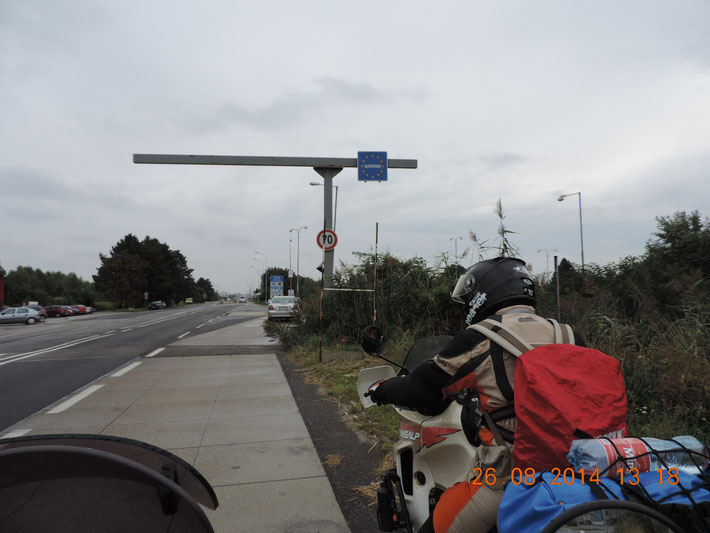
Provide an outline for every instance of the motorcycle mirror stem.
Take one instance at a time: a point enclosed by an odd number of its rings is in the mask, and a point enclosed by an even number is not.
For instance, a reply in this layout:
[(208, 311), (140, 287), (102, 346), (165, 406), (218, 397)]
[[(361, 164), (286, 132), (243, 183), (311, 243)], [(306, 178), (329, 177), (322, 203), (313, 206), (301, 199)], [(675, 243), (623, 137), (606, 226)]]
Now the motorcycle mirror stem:
[(383, 356), (379, 353), (385, 343), (383, 331), (377, 326), (371, 325), (364, 329), (360, 336), (360, 343), (365, 352), (372, 356), (377, 357), (404, 371), (404, 373), (409, 373), (409, 371), (401, 365), (390, 360)]
[(407, 375), (409, 372), (406, 368), (399, 364), (381, 355), (377, 354), (369, 354), (381, 359), (398, 368), (405, 372)]

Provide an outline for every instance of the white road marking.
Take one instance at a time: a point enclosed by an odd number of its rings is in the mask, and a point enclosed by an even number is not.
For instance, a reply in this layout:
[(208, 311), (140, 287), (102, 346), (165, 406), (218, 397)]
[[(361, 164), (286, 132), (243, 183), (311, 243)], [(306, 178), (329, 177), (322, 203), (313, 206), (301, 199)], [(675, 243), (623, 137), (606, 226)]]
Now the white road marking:
[(177, 337), (177, 339), (181, 339), (186, 336), (190, 334), (189, 330), (188, 332), (185, 333)]
[(196, 329), (198, 329), (204, 326), (206, 324), (202, 323), (204, 324), (201, 324), (197, 326), (196, 325)]
[(0, 437), (1, 438), (11, 438), (23, 436), (31, 431), (31, 429), (20, 429), (18, 430), (14, 430), (7, 433), (1, 436)]
[(131, 370), (143, 363), (139, 362), (135, 362), (130, 364), (118, 371), (113, 374), (110, 375), (110, 377), (118, 377), (122, 376), (127, 373)]
[(82, 392), (63, 402), (47, 412), (49, 414), (55, 414), (60, 413), (68, 409), (83, 399), (87, 397), (98, 390), (104, 386), (103, 384), (99, 385), (94, 385), (90, 386)]
[(213, 321), (215, 319), (209, 319), (207, 322), (209, 323)]
[(111, 331), (107, 331), (106, 334), (111, 334), (116, 332), (118, 330), (109, 330)]
[(163, 351), (166, 348), (162, 347), (161, 347), (146, 355), (143, 357), (152, 357)]
[(132, 331), (133, 328), (129, 328), (125, 329), (122, 329), (121, 332), (125, 332)]
[(113, 334), (106, 334), (104, 335), (96, 335), (75, 341), (71, 341), (58, 345), (30, 352), (26, 352), (7, 357), (7, 358), (0, 360), (0, 366), (17, 361), (32, 357), (38, 355), (51, 352), (78, 345), (87, 342), (111, 336)]

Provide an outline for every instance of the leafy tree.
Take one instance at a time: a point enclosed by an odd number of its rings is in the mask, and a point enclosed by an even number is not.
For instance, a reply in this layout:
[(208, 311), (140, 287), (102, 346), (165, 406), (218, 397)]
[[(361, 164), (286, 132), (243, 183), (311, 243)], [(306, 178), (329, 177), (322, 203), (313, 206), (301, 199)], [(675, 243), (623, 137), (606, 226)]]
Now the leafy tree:
[(127, 252), (121, 252), (108, 256), (100, 255), (101, 266), (94, 278), (98, 290), (120, 307), (141, 306), (144, 300), (143, 295), (147, 287), (147, 274), (150, 264), (138, 255)]

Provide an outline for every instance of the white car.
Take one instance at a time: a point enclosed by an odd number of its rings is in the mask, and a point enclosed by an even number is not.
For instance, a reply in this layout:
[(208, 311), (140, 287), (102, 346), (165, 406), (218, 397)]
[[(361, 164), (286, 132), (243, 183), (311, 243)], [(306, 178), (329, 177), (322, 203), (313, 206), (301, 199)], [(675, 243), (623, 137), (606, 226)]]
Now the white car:
[(240, 303), (246, 303), (246, 301), (247, 301), (245, 296), (239, 296), (238, 301)]
[(274, 296), (269, 302), (267, 316), (268, 320), (282, 319), (283, 320), (290, 320), (295, 314), (298, 308), (299, 299), (293, 296)]

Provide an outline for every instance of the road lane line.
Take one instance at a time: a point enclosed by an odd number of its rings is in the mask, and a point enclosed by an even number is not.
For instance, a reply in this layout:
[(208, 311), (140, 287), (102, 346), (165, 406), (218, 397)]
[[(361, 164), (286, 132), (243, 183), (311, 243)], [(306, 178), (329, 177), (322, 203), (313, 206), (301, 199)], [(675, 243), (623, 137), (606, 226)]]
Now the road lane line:
[(210, 318), (207, 322), (209, 323), (213, 321), (214, 319), (213, 317), (211, 320)]
[(111, 334), (116, 332), (118, 330), (111, 330), (104, 333), (108, 334)]
[(196, 325), (196, 329), (198, 329), (204, 326), (206, 324), (202, 323), (204, 324), (201, 324), (197, 326)]
[(125, 329), (122, 329), (121, 332), (125, 332), (132, 331), (133, 328), (129, 328)]
[(103, 384), (99, 385), (93, 385), (89, 387), (80, 393), (65, 401), (55, 407), (47, 412), (49, 414), (55, 414), (60, 413), (68, 409), (83, 399), (87, 397), (95, 392), (104, 386)]
[(188, 332), (185, 333), (177, 337), (177, 339), (181, 339), (186, 336), (190, 334), (189, 330)]
[(106, 335), (99, 335), (76, 341), (71, 341), (67, 343), (31, 352), (27, 352), (11, 356), (4, 359), (0, 360), (0, 366), (39, 355), (66, 348), (76, 346), (76, 345), (111, 336), (112, 334)]
[(163, 351), (166, 348), (162, 347), (161, 347), (146, 355), (144, 357), (149, 358), (147, 357), (152, 357)]
[(131, 370), (143, 363), (141, 362), (135, 362), (130, 364), (118, 371), (113, 374), (110, 375), (110, 377), (120, 377), (127, 373)]
[(0, 437), (1, 438), (11, 438), (23, 436), (31, 431), (31, 429), (17, 429), (19, 430), (14, 430), (7, 433), (1, 436)]

